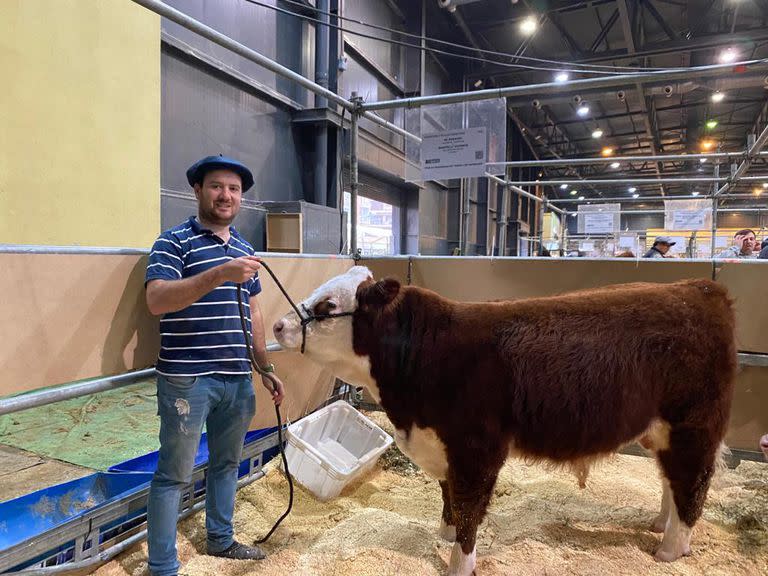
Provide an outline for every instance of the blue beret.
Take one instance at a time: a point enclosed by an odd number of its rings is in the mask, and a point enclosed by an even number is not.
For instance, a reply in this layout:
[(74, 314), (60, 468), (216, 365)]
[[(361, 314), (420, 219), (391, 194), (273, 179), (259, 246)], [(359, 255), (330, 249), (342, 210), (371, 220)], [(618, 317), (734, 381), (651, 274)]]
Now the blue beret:
[(253, 175), (249, 169), (242, 163), (234, 159), (221, 155), (215, 156), (208, 156), (198, 161), (186, 170), (187, 180), (191, 186), (202, 182), (206, 173), (214, 170), (223, 169), (230, 170), (241, 176), (243, 193), (251, 188), (254, 183)]

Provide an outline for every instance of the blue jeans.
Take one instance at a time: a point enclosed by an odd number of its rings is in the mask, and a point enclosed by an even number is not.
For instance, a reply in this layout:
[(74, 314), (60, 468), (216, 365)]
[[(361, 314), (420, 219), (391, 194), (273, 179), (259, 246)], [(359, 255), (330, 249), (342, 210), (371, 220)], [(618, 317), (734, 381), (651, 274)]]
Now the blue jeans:
[(149, 568), (153, 576), (171, 576), (177, 574), (179, 567), (176, 546), (176, 533), (181, 491), (190, 482), (203, 425), (206, 424), (209, 452), (209, 465), (206, 480), (206, 522), (208, 550), (214, 552), (224, 550), (234, 542), (232, 521), (239, 467), (245, 433), (255, 412), (255, 399), (251, 375), (225, 375), (217, 374), (195, 377), (165, 377), (158, 374), (158, 412), (161, 422), (159, 459), (158, 466), (150, 485), (147, 522), (148, 530)]

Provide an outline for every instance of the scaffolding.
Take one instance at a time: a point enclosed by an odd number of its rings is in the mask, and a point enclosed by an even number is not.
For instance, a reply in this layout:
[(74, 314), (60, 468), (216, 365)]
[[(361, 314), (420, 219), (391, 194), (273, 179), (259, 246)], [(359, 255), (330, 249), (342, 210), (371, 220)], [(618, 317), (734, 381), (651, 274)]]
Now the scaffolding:
[[(397, 108), (412, 108), (430, 105), (457, 103), (521, 96), (541, 96), (549, 94), (560, 94), (564, 91), (620, 87), (641, 82), (655, 83), (705, 77), (711, 78), (731, 75), (735, 65), (755, 71), (768, 70), (768, 60), (753, 60), (743, 62), (622, 74), (610, 76), (489, 89), (373, 102), (364, 102), (355, 95), (349, 100), (158, 0), (131, 0), (159, 15), (297, 84), (339, 106), (349, 112), (351, 220), (350, 250), (353, 255), (358, 253), (357, 238), (358, 221), (357, 211), (359, 188), (358, 158), (359, 118), (365, 118), (415, 143), (421, 143), (420, 137), (378, 116), (375, 111)], [(515, 193), (539, 204), (538, 245), (543, 248), (542, 224), (547, 211), (562, 215), (561, 248), (566, 235), (568, 211), (557, 206), (565, 200), (556, 200), (524, 190), (521, 186), (535, 187), (569, 185), (594, 185), (692, 183), (714, 185), (712, 194), (701, 198), (711, 198), (713, 206), (713, 249), (719, 197), (729, 197), (727, 193), (738, 182), (768, 182), (768, 175), (745, 175), (755, 160), (768, 157), (762, 150), (768, 139), (768, 127), (751, 141), (744, 152), (717, 152), (697, 154), (645, 155), (618, 158), (610, 157), (520, 161), (490, 163), (487, 167), (540, 167), (603, 164), (620, 160), (624, 162), (711, 160), (741, 160), (728, 177), (720, 177), (718, 164), (712, 177), (695, 176), (616, 179), (587, 179), (509, 180), (486, 173), (488, 180), (500, 186), (502, 191), (502, 206), (496, 222), (500, 225), (499, 256), (506, 255), (507, 210), (509, 194)], [(460, 204), (460, 230), (464, 230), (468, 220), (465, 208), (466, 198)], [(463, 249), (468, 242), (467, 234), (462, 234)]]

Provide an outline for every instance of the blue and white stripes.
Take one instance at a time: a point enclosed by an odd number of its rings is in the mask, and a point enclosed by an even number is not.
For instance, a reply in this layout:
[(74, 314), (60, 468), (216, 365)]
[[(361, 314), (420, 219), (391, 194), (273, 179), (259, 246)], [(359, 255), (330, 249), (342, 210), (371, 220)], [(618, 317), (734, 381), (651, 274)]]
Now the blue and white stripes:
[[(216, 288), (185, 309), (164, 315), (160, 322), (161, 348), (156, 369), (160, 374), (180, 376), (195, 376), (215, 373), (228, 374), (252, 373), (242, 332), (239, 316), (236, 285), (228, 282)], [(231, 227), (231, 237), (227, 244), (211, 232), (201, 227), (195, 218), (191, 217), (188, 221), (165, 232), (157, 239), (150, 254), (146, 274), (146, 282), (153, 280), (177, 280), (198, 274), (238, 257), (254, 254), (254, 249)], [(258, 275), (244, 284), (243, 299), (249, 333), (251, 328), (249, 299), (261, 291)]]

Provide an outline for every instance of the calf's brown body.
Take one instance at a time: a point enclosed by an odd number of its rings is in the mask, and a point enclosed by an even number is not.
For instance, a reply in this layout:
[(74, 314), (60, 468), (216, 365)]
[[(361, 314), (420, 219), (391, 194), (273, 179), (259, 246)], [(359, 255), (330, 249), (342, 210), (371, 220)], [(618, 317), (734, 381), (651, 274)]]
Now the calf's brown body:
[(401, 287), (396, 280), (364, 281), (357, 290), (357, 308), (353, 317), (353, 345), (356, 355), (367, 356), (384, 410), (399, 430), (430, 429), (441, 439), (449, 465), (442, 481), (445, 523), (456, 528), (456, 539), (465, 555), (474, 551), (477, 527), (483, 518), (500, 468), (510, 454), (571, 465), (607, 454), (640, 437), (655, 424), (665, 431), (664, 442), (647, 442), (654, 450), (681, 521), (691, 528), (700, 516), (729, 415), (736, 362), (733, 311), (724, 288), (707, 280), (690, 280), (667, 285), (633, 284), (536, 299), (488, 303), (457, 303), (418, 287)]

